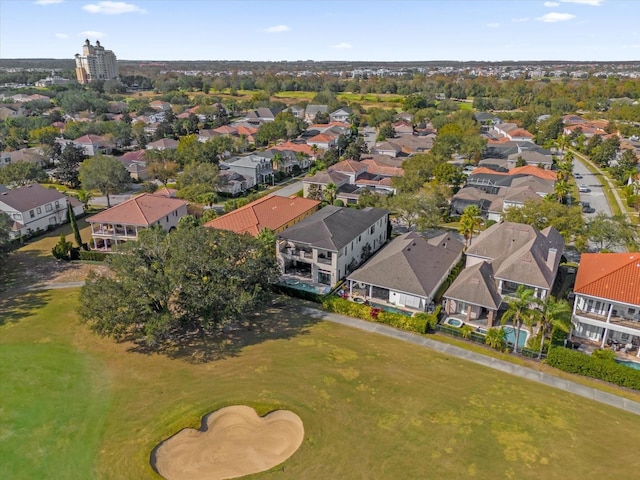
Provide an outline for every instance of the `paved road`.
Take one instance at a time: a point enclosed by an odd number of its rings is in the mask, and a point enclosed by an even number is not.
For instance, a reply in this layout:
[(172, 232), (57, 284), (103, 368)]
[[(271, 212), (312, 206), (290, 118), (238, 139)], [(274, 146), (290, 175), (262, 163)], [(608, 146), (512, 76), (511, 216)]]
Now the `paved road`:
[(580, 159), (576, 157), (574, 160), (574, 174), (579, 173), (583, 178), (575, 180), (578, 185), (583, 184), (589, 188), (590, 192), (586, 193), (580, 193), (580, 201), (587, 202), (595, 209), (595, 212), (591, 214), (584, 214), (587, 221), (591, 219), (598, 212), (603, 212), (610, 216), (613, 214), (606, 198), (599, 178), (590, 172)]
[(452, 356), (520, 377), (571, 393), (611, 406), (624, 410), (640, 416), (640, 402), (633, 401), (567, 380), (549, 374), (501, 360), (486, 356), (428, 338), (424, 336), (400, 330), (381, 324), (330, 313), (300, 304), (299, 311), (304, 314), (324, 320), (329, 321), (361, 330), (386, 336), (434, 350)]
[(299, 191), (303, 189), (303, 185), (302, 181), (298, 181), (290, 185), (284, 187), (273, 192), (276, 196), (289, 197), (296, 194)]

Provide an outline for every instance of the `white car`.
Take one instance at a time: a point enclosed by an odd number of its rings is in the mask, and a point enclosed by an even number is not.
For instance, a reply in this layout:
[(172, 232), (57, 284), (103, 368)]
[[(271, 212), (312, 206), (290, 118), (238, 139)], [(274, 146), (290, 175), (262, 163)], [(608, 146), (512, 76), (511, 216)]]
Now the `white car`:
[(581, 193), (586, 193), (590, 192), (590, 189), (584, 184), (580, 184), (578, 187), (578, 191)]

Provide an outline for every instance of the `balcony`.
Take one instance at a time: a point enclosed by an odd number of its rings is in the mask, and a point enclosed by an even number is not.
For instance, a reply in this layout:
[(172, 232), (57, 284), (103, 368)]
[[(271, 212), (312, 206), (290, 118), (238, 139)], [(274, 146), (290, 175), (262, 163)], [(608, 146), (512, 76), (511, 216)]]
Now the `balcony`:
[[(640, 330), (640, 314), (636, 314), (631, 316), (618, 315), (616, 310), (613, 310), (609, 323), (612, 325), (617, 325)], [(575, 311), (575, 315), (589, 319), (598, 321), (603, 323), (607, 323), (607, 316), (590, 311), (577, 308)]]

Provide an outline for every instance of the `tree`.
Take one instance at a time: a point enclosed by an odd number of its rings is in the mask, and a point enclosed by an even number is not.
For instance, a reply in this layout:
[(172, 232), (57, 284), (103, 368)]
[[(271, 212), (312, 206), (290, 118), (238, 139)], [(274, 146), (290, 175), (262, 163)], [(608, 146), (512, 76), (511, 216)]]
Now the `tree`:
[(177, 186), (179, 190), (179, 196), (188, 200), (201, 203), (210, 203), (203, 200), (216, 192), (220, 182), (219, 171), (216, 165), (206, 163), (201, 163), (197, 164), (190, 164), (186, 166), (182, 174), (177, 177)]
[(588, 224), (587, 230), (588, 239), (595, 244), (599, 250), (609, 250), (618, 246), (633, 245), (637, 242), (637, 233), (635, 227), (631, 224), (625, 216), (621, 215), (611, 217), (602, 212), (598, 212), (591, 220)]
[(88, 204), (92, 197), (93, 199), (93, 195), (90, 191), (79, 189), (77, 192), (78, 200), (82, 202), (84, 206), (85, 210), (88, 206)]
[(485, 339), (485, 344), (489, 345), (490, 347), (500, 351), (504, 350), (506, 342), (506, 332), (501, 328), (489, 328), (486, 334)]
[(45, 173), (40, 166), (24, 161), (19, 161), (14, 163), (10, 163), (4, 167), (0, 169), (0, 184), (17, 186), (21, 186), (36, 182), (41, 181), (46, 177)]
[(338, 188), (335, 183), (328, 183), (324, 188), (324, 198), (329, 204), (333, 204), (333, 203), (335, 199)]
[(179, 169), (178, 164), (168, 159), (148, 160), (148, 171), (152, 178), (156, 179), (166, 186), (171, 179), (175, 179)]
[(412, 193), (401, 193), (394, 196), (389, 199), (389, 207), (395, 215), (407, 229), (411, 230), (417, 223), (420, 212), (421, 205), (416, 195)]
[(57, 181), (72, 188), (79, 186), (79, 165), (83, 162), (86, 157), (83, 148), (70, 143), (65, 146), (64, 150), (60, 153), (58, 164), (54, 175)]
[(562, 235), (566, 242), (570, 242), (574, 238), (581, 234), (584, 226), (584, 220), (580, 206), (569, 206), (556, 202), (554, 198), (550, 199), (546, 198), (541, 200), (533, 200), (527, 201), (520, 207), (511, 207), (504, 210), (502, 216), (505, 221), (527, 224), (532, 226), (539, 230), (552, 226)]
[(469, 205), (464, 210), (460, 220), (459, 233), (463, 235), (465, 239), (465, 247), (468, 248), (471, 243), (472, 238), (475, 231), (478, 230), (482, 221), (480, 208), (475, 205)]
[(122, 163), (116, 159), (105, 155), (99, 154), (82, 162), (79, 168), (79, 179), (83, 189), (88, 190), (96, 189), (107, 198), (107, 206), (110, 207), (110, 195), (124, 191), (128, 186), (131, 179), (126, 169)]
[(535, 297), (535, 293), (533, 289), (527, 288), (523, 285), (519, 285), (514, 295), (506, 297), (508, 307), (506, 312), (502, 316), (501, 321), (502, 325), (506, 324), (509, 320), (513, 321), (516, 331), (514, 351), (518, 352), (518, 345), (521, 328), (523, 324), (530, 324), (533, 322), (535, 313), (532, 307), (539, 303), (539, 300)]
[(202, 227), (178, 228), (170, 234), (159, 228), (146, 229), (140, 233), (138, 241), (125, 243), (117, 248), (119, 254), (110, 256), (109, 261), (113, 276), (90, 275), (81, 291), (79, 313), (82, 320), (100, 334), (119, 339), (127, 338), (154, 347), (164, 343), (179, 342), (187, 335), (197, 333), (204, 336), (216, 333), (227, 323), (241, 321), (262, 306), (270, 296), (269, 284), (278, 277), (278, 268), (274, 256), (265, 255), (259, 241), (251, 236)]
[(554, 185), (554, 193), (558, 202), (562, 204), (565, 197), (571, 192), (571, 188), (567, 181), (558, 179)]
[(10, 235), (12, 224), (11, 218), (4, 212), (0, 211), (0, 259), (4, 256), (7, 247), (10, 241)]
[(276, 237), (274, 231), (267, 228), (263, 228), (258, 234), (256, 238), (261, 244), (265, 254), (271, 256), (275, 259)]
[(377, 138), (378, 141), (383, 141), (389, 138), (393, 138), (396, 136), (396, 132), (394, 128), (391, 123), (392, 122), (386, 122), (380, 126), (379, 132)]
[(68, 212), (67, 210), (68, 216), (76, 244), (78, 248), (82, 248), (83, 244), (79, 228), (78, 227), (76, 216), (70, 201), (67, 202)]
[(571, 307), (567, 301), (562, 299), (557, 300), (552, 296), (548, 296), (542, 303), (540, 315), (537, 317), (540, 340), (540, 348), (538, 358), (541, 358), (547, 333), (553, 328), (558, 328), (568, 333), (569, 331), (572, 311)]

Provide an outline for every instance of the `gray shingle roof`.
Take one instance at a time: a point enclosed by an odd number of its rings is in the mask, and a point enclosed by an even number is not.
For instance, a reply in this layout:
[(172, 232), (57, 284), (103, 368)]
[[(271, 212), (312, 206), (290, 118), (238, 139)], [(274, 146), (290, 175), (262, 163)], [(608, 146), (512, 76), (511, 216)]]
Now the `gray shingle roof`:
[(386, 246), (364, 265), (350, 275), (348, 279), (423, 297), (432, 297), (443, 278), (454, 265), (462, 252), (463, 244), (448, 234), (432, 239), (434, 244), (425, 240), (413, 231), (399, 236)]
[(66, 198), (63, 194), (54, 189), (45, 188), (37, 184), (31, 184), (17, 188), (8, 190), (0, 194), (0, 201), (20, 212), (24, 212), (34, 208), (40, 206)]
[(491, 267), (487, 262), (481, 262), (464, 269), (445, 293), (445, 298), (463, 301), (470, 304), (477, 305), (493, 310), (497, 310), (501, 304), (502, 300), (497, 290)]
[(388, 216), (388, 211), (371, 207), (360, 210), (345, 207), (327, 206), (309, 217), (278, 234), (276, 237), (332, 251), (338, 251), (348, 244), (356, 237), (381, 218)]

